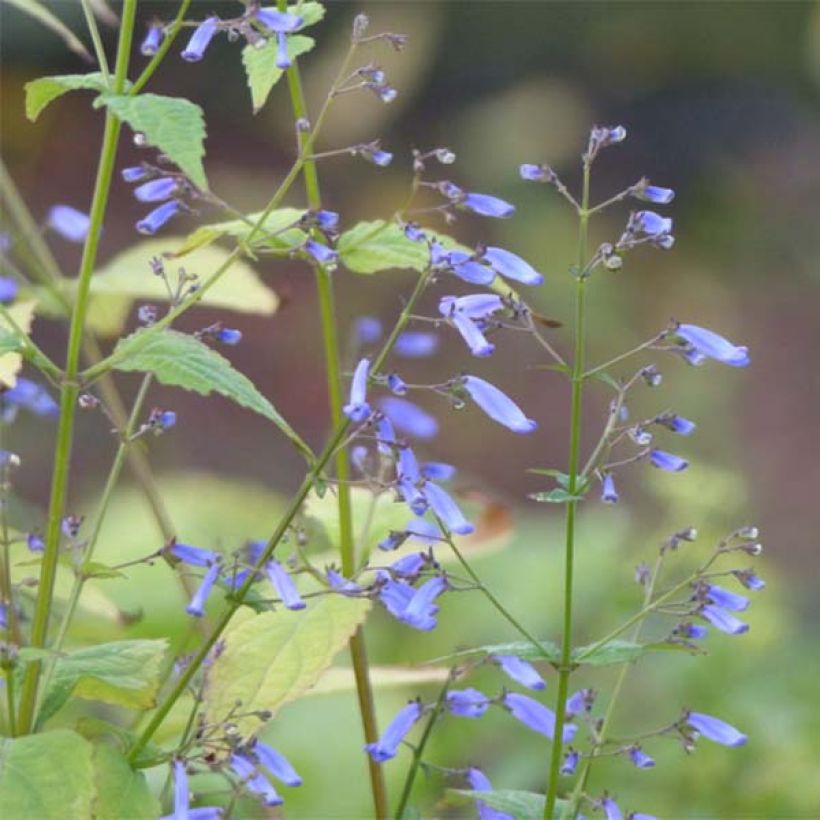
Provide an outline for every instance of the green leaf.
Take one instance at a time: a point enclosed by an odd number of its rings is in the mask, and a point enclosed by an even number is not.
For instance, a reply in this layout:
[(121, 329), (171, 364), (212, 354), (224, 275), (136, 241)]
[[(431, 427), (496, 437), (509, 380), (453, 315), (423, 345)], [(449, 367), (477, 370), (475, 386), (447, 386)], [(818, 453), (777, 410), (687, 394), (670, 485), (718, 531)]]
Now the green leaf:
[(193, 336), (170, 330), (155, 332), (140, 330), (121, 340), (113, 351), (117, 359), (112, 367), (123, 372), (151, 372), (162, 384), (180, 387), (206, 396), (215, 392), (270, 419), (310, 460), (313, 456), (310, 449), (267, 399), (262, 395), (248, 378), (234, 368), (226, 358)]
[(23, 338), (18, 335), (13, 331), (6, 330), (0, 328), (0, 355), (10, 352), (14, 352), (22, 350), (25, 346)]
[(430, 253), (426, 244), (412, 241), (406, 237), (401, 227), (396, 223), (377, 220), (370, 222), (361, 222), (341, 234), (337, 243), (337, 249), (344, 265), (353, 273), (370, 274), (393, 268), (408, 268), (420, 271), (425, 270), (429, 263)]
[(528, 498), (538, 502), (555, 503), (565, 503), (583, 500), (583, 495), (571, 494), (565, 489), (560, 487), (547, 491), (528, 494)]
[(561, 657), (561, 647), (550, 641), (540, 641), (542, 649), (541, 653), (530, 641), (517, 641), (500, 644), (484, 645), (463, 650), (444, 656), (431, 659), (427, 664), (448, 662), (455, 659), (474, 656), (507, 655), (516, 655), (524, 659), (537, 661), (542, 660), (553, 662), (559, 662)]
[(591, 375), (590, 377), (602, 382), (617, 392), (620, 392), (622, 385), (613, 377), (604, 371), (600, 371)]
[[(258, 112), (264, 105), (272, 89), (282, 76), (284, 71), (276, 66), (278, 44), (275, 37), (270, 37), (261, 46), (247, 45), (242, 52), (242, 60), (246, 71), (248, 87), (250, 88), (254, 115)], [(313, 38), (301, 35), (292, 35), (287, 38), (287, 46), (289, 57), (293, 60), (311, 50), (315, 44)]]
[(39, 722), (43, 723), (57, 711), (72, 696), (135, 709), (147, 709), (154, 705), (160, 682), (162, 661), (167, 649), (167, 640), (129, 640), (98, 644), (63, 656), (56, 661), (49, 686), (45, 693), (39, 715)]
[[(246, 608), (238, 611), (223, 634), (224, 649), (207, 674), (204, 696), (205, 713), (208, 721), (218, 723), (237, 710), (236, 703), (241, 700), (241, 713), (257, 710), (276, 711), (283, 705), (296, 699), (316, 683), (355, 630), (364, 620), (371, 605), (369, 600), (335, 595), (328, 595), (310, 600), (306, 609), (295, 611), (285, 609), (256, 614)], [(240, 734), (246, 735), (260, 727), (255, 717), (243, 717), (233, 721), (240, 726)]]
[[(22, 366), (23, 358), (20, 352), (25, 346), (24, 341), (4, 316), (0, 316), (0, 329), (5, 345), (0, 354), (0, 386), (12, 387), (16, 384), (17, 374)], [(29, 333), (33, 319), (35, 310), (37, 304), (35, 300), (20, 300), (6, 309), (7, 314), (21, 330)], [(16, 339), (17, 345), (12, 341)]]
[[(483, 791), (449, 789), (448, 794), (480, 801), (494, 809), (511, 815), (518, 820), (542, 820), (544, 815), (546, 800), (543, 794), (517, 790), (505, 790)], [(559, 819), (562, 815), (567, 801), (558, 799), (555, 806), (553, 817)]]
[[(261, 228), (255, 235), (251, 247), (263, 246), (286, 252), (303, 244), (308, 235), (304, 231), (295, 226), (304, 214), (304, 210), (289, 208), (273, 210), (266, 218)], [(206, 246), (224, 236), (229, 236), (245, 242), (252, 229), (264, 212), (250, 213), (244, 220), (239, 219), (202, 226), (187, 237), (173, 255), (179, 257), (186, 255), (199, 248)]]
[(104, 105), (119, 119), (129, 125), (133, 131), (143, 133), (148, 143), (164, 153), (201, 189), (207, 189), (208, 185), (202, 161), (204, 154), (205, 125), (202, 108), (184, 98), (167, 97), (153, 94), (142, 94), (134, 96), (109, 94), (105, 93), (95, 101), (95, 106)]
[(122, 571), (109, 566), (103, 563), (94, 561), (88, 561), (83, 563), (80, 569), (83, 576), (88, 579), (93, 578), (122, 578), (127, 577)]
[(25, 84), (25, 105), (27, 118), (31, 121), (35, 121), (44, 108), (57, 98), (70, 91), (77, 90), (90, 90), (105, 94), (107, 87), (103, 76), (99, 71), (85, 74), (52, 76), (39, 78)]
[(121, 752), (106, 744), (99, 744), (94, 747), (93, 763), (95, 772), (96, 788), (92, 817), (96, 820), (155, 820), (160, 814), (160, 804), (156, 797), (151, 793), (145, 776), (142, 772), (133, 770)]
[(666, 642), (655, 642), (643, 644), (625, 640), (612, 640), (603, 646), (586, 655), (593, 645), (575, 648), (572, 654), (573, 662), (596, 666), (616, 665), (634, 661), (650, 653), (656, 652), (671, 651), (695, 653), (693, 648), (682, 643)]
[(92, 817), (92, 803), (95, 791), (91, 744), (74, 731), (56, 730), (12, 739), (6, 738), (0, 739), (0, 816), (5, 820), (83, 820)]
[(321, 3), (310, 0), (307, 2), (302, 2), (288, 6), (287, 11), (300, 17), (303, 21), (300, 30), (313, 25), (321, 21), (325, 15), (325, 6)]

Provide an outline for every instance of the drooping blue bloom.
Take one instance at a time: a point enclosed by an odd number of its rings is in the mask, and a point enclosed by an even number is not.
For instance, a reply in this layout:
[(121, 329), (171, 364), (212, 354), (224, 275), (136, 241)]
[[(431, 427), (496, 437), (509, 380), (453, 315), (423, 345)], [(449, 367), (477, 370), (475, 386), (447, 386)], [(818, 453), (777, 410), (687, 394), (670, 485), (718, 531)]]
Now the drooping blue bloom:
[(422, 553), (412, 553), (401, 558), (394, 562), (390, 567), (390, 572), (395, 576), (412, 581), (418, 577), (421, 571), (427, 565), (427, 557)]
[(176, 759), (173, 764), (174, 774), (174, 818), (187, 818), (189, 803), (189, 790), (188, 779), (184, 761)]
[(219, 17), (212, 15), (202, 22), (194, 31), (186, 47), (181, 53), (181, 57), (188, 62), (196, 62), (202, 59), (206, 50), (212, 39), (218, 31)]
[(280, 805), (284, 802), (270, 782), (256, 767), (254, 763), (238, 753), (233, 753), (230, 758), (230, 767), (238, 776), (249, 791), (262, 797), (263, 803), (268, 806)]
[(352, 378), (348, 404), (344, 406), (343, 413), (353, 422), (360, 423), (366, 420), (371, 414), (371, 409), (366, 400), (370, 361), (368, 358), (362, 358), (357, 365)]
[(745, 634), (749, 629), (749, 625), (739, 620), (729, 613), (719, 607), (707, 604), (700, 608), (699, 613), (714, 626), (718, 629), (728, 634), (735, 635)]
[(633, 215), (632, 224), (635, 229), (650, 236), (657, 236), (671, 233), (673, 225), (673, 220), (667, 217), (663, 217), (655, 212), (648, 210), (644, 210), (638, 212)]
[(437, 624), (435, 616), (440, 608), (433, 602), (448, 589), (448, 581), (442, 576), (436, 576), (426, 582), (414, 592), (404, 611), (397, 616), (399, 620), (421, 631), (431, 631)]
[(641, 769), (650, 768), (655, 766), (655, 760), (645, 753), (641, 748), (642, 747), (636, 745), (631, 747), (629, 750), (629, 756), (631, 761), (636, 767)]
[(169, 547), (167, 551), (176, 558), (183, 562), (194, 566), (209, 567), (220, 560), (221, 556), (217, 553), (213, 551), (178, 542), (176, 542)]
[(338, 229), (340, 217), (338, 213), (329, 210), (319, 209), (313, 215), (317, 226), (322, 232), (331, 233), (335, 233)]
[(645, 813), (637, 812), (631, 812), (628, 816), (627, 820), (659, 820), (658, 816), (650, 815)]
[(751, 570), (737, 570), (733, 573), (746, 588), (754, 591), (758, 591), (764, 589), (766, 585), (765, 581), (759, 577)]
[(707, 357), (731, 366), (740, 367), (748, 366), (750, 360), (747, 346), (736, 346), (717, 333), (701, 327), (689, 324), (679, 324), (675, 333), (692, 347), (697, 354)]
[(326, 576), (332, 588), (343, 593), (356, 593), (361, 592), (361, 587), (353, 581), (346, 578), (334, 569), (331, 568), (326, 571)]
[(148, 235), (153, 235), (181, 210), (181, 203), (176, 200), (171, 200), (161, 205), (147, 214), (144, 218), (136, 223), (136, 228), (140, 233)]
[(301, 17), (269, 7), (270, 8), (259, 8), (255, 13), (255, 18), (267, 28), (271, 31), (285, 33), (293, 32), (302, 26), (304, 21)]
[(503, 299), (499, 295), (487, 293), (488, 294), (472, 294), (462, 297), (446, 296), (441, 299), (439, 305), (439, 311), (442, 316), (449, 317), (455, 312), (462, 314), (471, 319), (484, 319), (504, 308)]
[(408, 389), (406, 384), (397, 373), (390, 373), (387, 378), (387, 384), (392, 393), (399, 396), (406, 395)]
[(595, 126), (592, 130), (593, 139), (599, 143), (603, 147), (622, 142), (626, 139), (627, 131), (625, 127), (621, 125), (615, 126)]
[(304, 246), (305, 251), (320, 265), (326, 265), (335, 263), (338, 258), (338, 253), (327, 246), (312, 239), (306, 239)]
[(461, 383), (474, 402), (491, 418), (516, 433), (525, 434), (533, 432), (538, 426), (534, 420), (527, 418), (519, 407), (505, 394), (493, 385), (477, 377), (469, 375), (462, 377)]
[(462, 337), (473, 355), (477, 357), (486, 357), (491, 355), (495, 349), (495, 345), (489, 342), (473, 320), (461, 312), (453, 311), (449, 317), (450, 321)]
[(277, 779), (289, 786), (296, 787), (302, 785), (302, 779), (284, 755), (258, 739), (254, 741), (253, 751), (262, 766), (270, 772)]
[(426, 462), (421, 469), (421, 473), (424, 478), (436, 481), (449, 481), (456, 475), (456, 469), (453, 465), (441, 462)]
[(223, 344), (232, 346), (240, 343), (243, 335), (241, 331), (237, 329), (227, 328), (220, 328), (215, 334), (215, 339)]
[(378, 591), (379, 600), (393, 617), (399, 618), (406, 609), (415, 592), (414, 588), (408, 584), (402, 581), (393, 581), (388, 575), (386, 579), (382, 579)]
[(411, 537), (428, 545), (438, 543), (441, 539), (441, 530), (437, 524), (422, 518), (416, 518), (407, 524), (405, 530)]
[(221, 563), (217, 561), (210, 566), (199, 587), (194, 594), (186, 610), (191, 615), (198, 617), (203, 617), (204, 613), (204, 608), (206, 600), (218, 578), (221, 571)]
[[(550, 739), (554, 738), (555, 722), (555, 713), (550, 709), (539, 702), (527, 696), (516, 693), (509, 692), (504, 694), (502, 702), (515, 718), (534, 731), (544, 735)], [(569, 742), (574, 738), (578, 727), (573, 724), (565, 724), (563, 731), (563, 742)]]
[(384, 455), (392, 455), (394, 450), (392, 445), (395, 445), (397, 440), (396, 433), (390, 420), (386, 415), (381, 415), (377, 421), (378, 447), (379, 451)]
[(145, 183), (134, 189), (133, 194), (138, 201), (145, 202), (155, 202), (167, 200), (175, 194), (178, 188), (178, 182), (176, 178), (170, 177), (161, 177)]
[(639, 199), (657, 204), (670, 204), (674, 198), (675, 193), (672, 189), (649, 184), (645, 181), (633, 190), (633, 196)]
[(711, 584), (706, 587), (708, 596), (711, 602), (724, 609), (738, 612), (742, 612), (746, 610), (750, 604), (750, 600), (744, 596), (732, 592), (716, 585)]
[(551, 182), (554, 178), (554, 172), (548, 166), (526, 163), (519, 166), (519, 171), (521, 178), (527, 181), (542, 182)]
[(147, 32), (140, 46), (140, 52), (143, 56), (150, 57), (156, 54), (164, 38), (164, 28), (161, 22), (153, 21), (149, 24)]
[(415, 484), (421, 480), (421, 473), (418, 461), (413, 451), (410, 447), (406, 446), (400, 448), (398, 453), (397, 474), (400, 479), (405, 479)]
[(466, 193), (463, 198), (457, 201), (457, 204), (477, 214), (484, 216), (498, 218), (507, 218), (512, 216), (515, 211), (515, 206), (497, 197), (489, 195), (477, 193)]
[(565, 715), (568, 717), (573, 717), (590, 710), (594, 699), (594, 693), (589, 689), (584, 688), (574, 693), (567, 699), (565, 709)]
[(3, 408), (2, 415), (3, 421), (8, 423), (13, 421), (19, 408), (23, 408), (36, 415), (49, 418), (59, 416), (59, 407), (43, 386), (26, 378), (18, 377), (15, 386), (0, 393), (0, 404)]
[(426, 235), (419, 224), (411, 222), (404, 225), (403, 230), (405, 235), (410, 241), (421, 242), (426, 239)]
[(281, 599), (284, 606), (290, 610), (298, 610), (306, 608), (306, 604), (299, 594), (298, 590), (291, 576), (282, 566), (279, 562), (274, 559), (270, 559), (265, 565), (265, 570), (267, 577)]
[(448, 493), (432, 482), (424, 483), (423, 493), (435, 515), (439, 518), (450, 532), (461, 535), (471, 534), (475, 528), (464, 516), (459, 507)]
[(438, 433), (439, 425), (435, 418), (417, 405), (405, 399), (390, 396), (382, 398), (379, 405), (393, 424), (402, 432), (420, 439), (427, 439), (432, 438)]
[(686, 723), (700, 734), (708, 739), (725, 746), (736, 747), (744, 745), (747, 741), (748, 737), (729, 724), (715, 717), (700, 713), (688, 711), (686, 715)]
[(278, 31), (275, 35), (277, 43), (277, 52), (275, 60), (276, 67), (283, 71), (289, 69), (292, 64), (288, 48), (288, 42), (286, 34)]
[[(490, 792), (494, 790), (490, 781), (482, 771), (471, 766), (465, 773), (467, 781), (473, 791), (483, 791)], [(516, 820), (513, 816), (493, 808), (481, 800), (476, 800), (476, 807), (479, 816), (479, 820)]]
[(511, 252), (497, 247), (487, 247), (482, 258), (499, 274), (503, 277), (529, 285), (539, 285), (543, 283), (543, 276), (522, 258)]
[(546, 683), (533, 666), (519, 657), (512, 655), (495, 655), (491, 657), (491, 661), (499, 665), (502, 671), (513, 680), (522, 685), (533, 690), (542, 690), (546, 688)]
[(438, 335), (434, 333), (423, 331), (405, 331), (398, 336), (393, 348), (393, 352), (397, 355), (406, 358), (423, 358), (432, 355), (438, 349), (439, 341)]
[(697, 640), (703, 639), (708, 636), (708, 629), (704, 626), (699, 624), (683, 623), (678, 626), (675, 630), (675, 634), (685, 638)]
[[(496, 275), (494, 270), (478, 262), (469, 254), (463, 251), (454, 250), (449, 252), (439, 252), (437, 262), (435, 253), (433, 265), (438, 265), (452, 271), (456, 276), (469, 283), (479, 285), (490, 285), (494, 280)], [(435, 251), (436, 245), (432, 248)]]
[(689, 435), (694, 432), (697, 426), (695, 422), (675, 414), (665, 414), (657, 418), (657, 422), (673, 432), (682, 435)]
[(51, 207), (48, 214), (48, 225), (57, 233), (66, 240), (77, 243), (81, 243), (85, 241), (90, 224), (90, 219), (88, 215), (70, 206), (59, 204)]
[(31, 532), (26, 535), (26, 540), (27, 548), (32, 552), (43, 552), (45, 548), (45, 543), (43, 537), (39, 533)]
[(355, 328), (357, 338), (360, 344), (370, 344), (379, 340), (383, 333), (383, 327), (382, 323), (378, 318), (370, 316), (361, 316), (356, 321)]
[(377, 544), (378, 548), (384, 551), (392, 551), (396, 549), (404, 543), (408, 537), (406, 533), (398, 531), (391, 531)]
[(623, 814), (615, 801), (608, 797), (604, 797), (601, 802), (601, 807), (604, 812), (606, 820), (623, 820)]
[(140, 181), (146, 178), (151, 172), (143, 166), (133, 166), (122, 169), (121, 174), (123, 180), (128, 183), (132, 183)]
[(379, 740), (374, 743), (366, 744), (365, 749), (376, 763), (381, 763), (396, 756), (399, 745), (423, 714), (423, 706), (417, 701), (412, 701), (403, 708), (396, 716), (386, 729)]
[(666, 471), (677, 472), (685, 470), (688, 466), (688, 461), (676, 455), (657, 449), (653, 449), (650, 453), (650, 460), (653, 466)]
[(601, 501), (608, 503), (618, 503), (619, 497), (615, 486), (614, 477), (611, 473), (605, 473), (602, 479), (602, 484)]
[(461, 690), (450, 689), (446, 696), (446, 705), (449, 712), (458, 716), (472, 718), (478, 718), (484, 715), (489, 707), (490, 702), (486, 695), (473, 687)]
[(380, 167), (386, 167), (393, 161), (393, 154), (381, 148), (379, 140), (372, 143), (359, 145), (355, 148), (355, 152), (372, 163)]
[(14, 301), (19, 290), (19, 283), (13, 278), (4, 276), (0, 276), (0, 304), (7, 305)]
[(575, 750), (570, 750), (565, 754), (560, 771), (561, 775), (570, 776), (574, 774), (577, 768), (577, 766), (580, 760), (580, 753)]
[(168, 410), (160, 412), (158, 420), (159, 427), (163, 430), (167, 430), (176, 425), (177, 421), (177, 414), (173, 411)]

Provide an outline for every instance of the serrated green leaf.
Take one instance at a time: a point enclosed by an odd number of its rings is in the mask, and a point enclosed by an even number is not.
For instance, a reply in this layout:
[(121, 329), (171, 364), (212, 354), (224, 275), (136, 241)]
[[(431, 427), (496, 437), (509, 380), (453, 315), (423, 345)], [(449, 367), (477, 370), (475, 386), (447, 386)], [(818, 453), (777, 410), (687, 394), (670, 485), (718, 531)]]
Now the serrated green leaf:
[(528, 494), (528, 498), (538, 502), (547, 503), (565, 503), (583, 500), (583, 495), (573, 494), (569, 493), (566, 489), (560, 487), (547, 491)]
[(160, 815), (160, 804), (156, 797), (151, 793), (145, 776), (142, 772), (133, 770), (122, 753), (116, 749), (106, 744), (96, 744), (94, 748), (93, 761), (96, 786), (92, 817), (96, 820), (154, 820)]
[(92, 804), (95, 792), (92, 745), (77, 733), (63, 729), (17, 738), (0, 738), (0, 817), (6, 820), (85, 820), (92, 817)]
[(561, 657), (561, 647), (551, 641), (541, 641), (541, 652), (530, 641), (517, 641), (500, 644), (484, 645), (463, 650), (444, 656), (431, 659), (428, 664), (448, 662), (460, 658), (477, 656), (504, 655), (516, 655), (524, 659), (537, 661), (542, 660), (553, 662), (559, 662)]
[[(242, 50), (242, 58), (252, 99), (253, 113), (256, 114), (264, 105), (272, 89), (285, 72), (276, 66), (278, 46), (276, 38), (271, 37), (260, 46), (248, 45)], [(287, 45), (289, 57), (293, 60), (311, 50), (315, 44), (313, 38), (298, 34), (287, 37)]]
[(104, 643), (77, 650), (57, 659), (38, 717), (41, 724), (58, 711), (71, 695), (138, 710), (153, 707), (160, 682), (162, 662), (167, 649), (167, 640), (129, 640)]
[(215, 392), (269, 419), (311, 460), (313, 455), (310, 449), (267, 399), (262, 395), (248, 378), (234, 368), (226, 358), (193, 336), (170, 330), (152, 333), (141, 329), (122, 340), (116, 345), (114, 369), (126, 372), (151, 372), (161, 384), (180, 387), (206, 396)]
[[(254, 237), (251, 247), (262, 246), (287, 251), (303, 244), (308, 234), (295, 226), (306, 212), (302, 209), (283, 208), (272, 211), (266, 218), (264, 223)], [(263, 211), (247, 215), (245, 220), (233, 220), (202, 226), (187, 237), (172, 256), (179, 257), (186, 255), (197, 249), (208, 245), (224, 236), (229, 236), (245, 242), (256, 222), (261, 218)]]
[(664, 642), (657, 642), (642, 644), (630, 641), (615, 639), (586, 655), (594, 645), (574, 648), (572, 655), (573, 662), (595, 666), (616, 665), (634, 661), (650, 653), (667, 651), (686, 652), (692, 653), (696, 651), (692, 647), (682, 643)]
[(143, 133), (148, 143), (164, 153), (201, 189), (207, 189), (208, 185), (202, 161), (205, 152), (204, 141), (206, 134), (203, 112), (199, 106), (186, 99), (149, 94), (141, 94), (134, 96), (109, 94), (101, 95), (94, 105), (104, 105), (119, 119), (129, 125), (133, 131)]
[(288, 6), (287, 12), (298, 15), (302, 20), (301, 30), (307, 27), (314, 25), (322, 20), (325, 15), (325, 7), (322, 3), (311, 0), (307, 2), (303, 2)]
[[(448, 789), (448, 794), (480, 801), (495, 810), (509, 814), (517, 820), (543, 820), (546, 802), (545, 796), (541, 794), (519, 790), (502, 790), (484, 791)], [(553, 817), (560, 818), (566, 806), (567, 801), (558, 799), (555, 806)]]
[[(285, 609), (256, 614), (246, 609), (238, 611), (223, 634), (224, 649), (208, 671), (204, 695), (204, 706), (207, 720), (219, 723), (235, 710), (237, 701), (242, 701), (239, 711), (268, 710), (274, 713), (283, 705), (296, 699), (316, 683), (355, 630), (364, 620), (371, 606), (370, 600), (334, 595), (328, 595), (310, 600), (306, 609), (295, 611)], [(259, 728), (258, 718), (237, 718), (241, 734), (246, 735)]]
[(52, 76), (39, 78), (25, 84), (25, 105), (27, 118), (31, 121), (35, 121), (44, 108), (57, 98), (70, 91), (77, 90), (91, 90), (100, 93), (106, 92), (107, 88), (103, 75), (99, 71), (85, 74)]
[(424, 271), (429, 263), (430, 253), (426, 244), (412, 241), (406, 237), (401, 227), (395, 223), (378, 220), (359, 223), (352, 228), (342, 233), (337, 242), (337, 247), (342, 263), (353, 273), (370, 274), (385, 270), (397, 268), (408, 268), (418, 271)]

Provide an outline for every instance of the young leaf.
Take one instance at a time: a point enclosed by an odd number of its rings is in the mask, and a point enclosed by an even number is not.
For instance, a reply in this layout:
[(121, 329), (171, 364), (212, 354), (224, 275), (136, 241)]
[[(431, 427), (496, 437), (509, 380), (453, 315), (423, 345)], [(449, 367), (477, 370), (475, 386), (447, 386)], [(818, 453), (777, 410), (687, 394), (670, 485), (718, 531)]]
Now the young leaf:
[(153, 820), (160, 815), (160, 806), (158, 800), (150, 791), (145, 775), (140, 771), (134, 771), (120, 751), (107, 744), (96, 744), (94, 748), (93, 761), (96, 786), (96, 792), (93, 805), (93, 816), (94, 820)]
[(95, 106), (105, 105), (117, 118), (129, 125), (133, 131), (143, 133), (148, 143), (166, 154), (199, 188), (207, 189), (208, 185), (202, 161), (204, 154), (205, 125), (202, 108), (184, 98), (167, 97), (153, 94), (141, 94), (134, 96), (109, 94), (105, 93), (95, 101)]
[(262, 395), (248, 378), (234, 368), (226, 358), (193, 336), (169, 330), (151, 333), (141, 330), (121, 340), (113, 351), (117, 359), (112, 367), (123, 372), (151, 372), (161, 384), (180, 387), (206, 396), (215, 392), (271, 420), (297, 447), (309, 460), (313, 457), (310, 449), (267, 399)]
[[(236, 709), (236, 701), (241, 701), (240, 712), (245, 713), (257, 710), (277, 711), (282, 705), (296, 699), (315, 684), (354, 631), (364, 620), (371, 606), (369, 600), (329, 595), (310, 600), (306, 609), (300, 611), (282, 610), (255, 614), (247, 609), (239, 610), (223, 634), (224, 649), (208, 671), (204, 696), (205, 713), (207, 721), (220, 722)], [(234, 720), (244, 737), (259, 728), (259, 720), (253, 717), (243, 717)]]
[[(247, 83), (251, 94), (254, 115), (263, 107), (272, 89), (282, 76), (284, 71), (276, 66), (278, 46), (276, 38), (270, 37), (262, 46), (248, 45), (242, 50), (242, 59), (247, 77)], [(313, 38), (301, 35), (295, 35), (287, 37), (287, 45), (289, 57), (293, 60), (311, 50), (315, 44)]]
[(32, 122), (36, 120), (43, 109), (55, 99), (70, 91), (77, 90), (90, 90), (105, 94), (107, 88), (103, 76), (99, 71), (85, 74), (52, 76), (39, 78), (25, 84), (25, 106), (27, 118)]
[(153, 706), (160, 683), (162, 661), (167, 650), (167, 640), (127, 640), (99, 644), (78, 650), (57, 659), (38, 717), (40, 725), (58, 711), (71, 696), (117, 705), (133, 709), (146, 709)]
[(641, 644), (625, 640), (614, 640), (586, 655), (592, 646), (574, 648), (572, 655), (573, 662), (595, 666), (616, 665), (634, 661), (650, 653), (662, 651), (684, 651), (692, 653), (694, 651), (692, 647), (682, 643), (666, 642), (657, 642)]
[(323, 4), (314, 0), (309, 0), (306, 2), (299, 2), (294, 5), (290, 5), (287, 9), (288, 13), (295, 14), (302, 18), (302, 26), (300, 30), (313, 25), (321, 21), (325, 15), (325, 8)]
[[(518, 790), (503, 790), (483, 791), (452, 789), (448, 789), (448, 794), (480, 801), (499, 812), (503, 812), (519, 820), (543, 820), (545, 808), (545, 796), (542, 794)], [(553, 817), (558, 818), (562, 817), (567, 804), (567, 800), (557, 799)]]
[(10, 820), (65, 820), (69, 818), (90, 818), (95, 794), (92, 745), (78, 734), (72, 731), (61, 729), (22, 737), (0, 739), (0, 817)]
[(528, 498), (538, 502), (555, 503), (565, 503), (583, 500), (583, 496), (570, 494), (567, 490), (559, 487), (548, 491), (529, 494)]
[(429, 263), (430, 251), (424, 243), (415, 242), (407, 238), (399, 225), (380, 220), (369, 222), (361, 222), (340, 235), (337, 245), (337, 249), (345, 266), (354, 273), (369, 274), (389, 269), (406, 268), (423, 271)]
[(463, 650), (444, 656), (432, 659), (426, 663), (445, 663), (460, 658), (476, 656), (505, 655), (515, 655), (526, 660), (547, 660), (551, 662), (558, 662), (561, 658), (561, 647), (553, 642), (549, 641), (540, 641), (542, 651), (539, 651), (530, 641), (517, 641), (501, 644), (484, 645)]

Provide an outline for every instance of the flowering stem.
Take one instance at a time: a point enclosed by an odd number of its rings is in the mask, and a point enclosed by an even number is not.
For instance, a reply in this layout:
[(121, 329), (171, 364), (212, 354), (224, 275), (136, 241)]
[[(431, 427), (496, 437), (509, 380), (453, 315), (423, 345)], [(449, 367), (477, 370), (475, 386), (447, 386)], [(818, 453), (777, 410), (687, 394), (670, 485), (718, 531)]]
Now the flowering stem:
[(622, 361), (644, 350), (652, 347), (667, 336), (668, 331), (664, 330), (653, 338), (633, 348), (628, 351), (613, 358), (587, 371), (582, 375), (585, 380), (596, 374), (605, 370), (613, 365)]
[[(331, 271), (323, 265), (316, 265), (315, 275), (322, 328), (331, 425), (335, 428), (343, 422), (342, 376), (338, 335), (335, 313), (333, 284)], [(335, 473), (339, 481), (337, 498), (340, 539), (339, 547), (343, 574), (349, 578), (356, 570), (355, 548), (350, 485), (350, 467), (346, 449), (340, 448), (334, 455)], [(356, 685), (359, 709), (366, 743), (375, 743), (378, 739), (378, 728), (363, 629), (358, 626), (348, 641)], [(319, 210), (322, 205), (315, 157), (307, 157), (310, 139), (309, 134), (297, 128), (300, 156), (305, 157), (303, 175), (308, 203), (313, 210)], [(383, 768), (368, 756), (369, 775), (373, 802), (376, 817), (384, 819), (389, 811)], [(286, 73), (295, 122), (307, 119), (307, 108), (297, 62)]]
[[(121, 123), (109, 110), (105, 119), (104, 134), (90, 215), (90, 221), (77, 282), (77, 294), (72, 313), (64, 378), (61, 388), (60, 414), (58, 425), (45, 547), (31, 632), (31, 646), (38, 648), (45, 647), (59, 555), (61, 523), (66, 498), (76, 404), (80, 389), (78, 380), (79, 364), (85, 321), (90, 299), (90, 286), (114, 168)], [(114, 93), (122, 93), (125, 83), (133, 34), (137, 0), (124, 0), (113, 86)], [(41, 664), (34, 662), (27, 666), (22, 685), (18, 726), (20, 733), (29, 732), (33, 722)]]
[[(585, 297), (586, 279), (582, 274), (587, 252), (589, 205), (590, 159), (585, 155), (583, 165), (583, 185), (581, 207), (579, 211), (579, 224), (576, 291), (575, 348), (571, 381), (571, 414), (570, 445), (567, 490), (570, 496), (576, 496), (578, 488), (578, 471), (580, 452), (581, 415), (586, 333)], [(562, 742), (571, 666), (575, 529), (577, 501), (572, 500), (566, 503), (564, 598), (561, 656), (555, 711), (555, 724), (550, 763), (544, 814), (545, 820), (552, 820), (554, 814), (562, 755)]]

